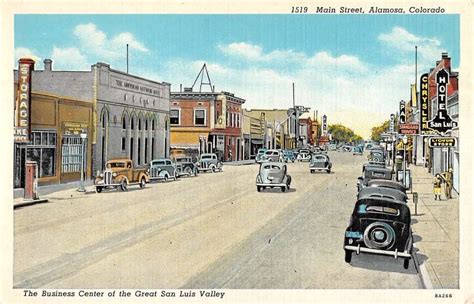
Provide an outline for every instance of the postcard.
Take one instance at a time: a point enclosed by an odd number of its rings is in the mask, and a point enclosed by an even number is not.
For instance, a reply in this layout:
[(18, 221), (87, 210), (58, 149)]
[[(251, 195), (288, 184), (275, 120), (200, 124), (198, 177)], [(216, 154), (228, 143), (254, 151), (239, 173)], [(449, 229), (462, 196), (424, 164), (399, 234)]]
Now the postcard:
[(64, 1), (60, 2), (4, 1), (2, 5), (3, 76), (2, 151), (5, 171), (2, 177), (2, 303), (209, 303), (288, 303), (351, 302), (396, 303), (474, 303), (472, 261), (472, 127), (472, 66), (473, 2), (357, 1), (129, 1)]

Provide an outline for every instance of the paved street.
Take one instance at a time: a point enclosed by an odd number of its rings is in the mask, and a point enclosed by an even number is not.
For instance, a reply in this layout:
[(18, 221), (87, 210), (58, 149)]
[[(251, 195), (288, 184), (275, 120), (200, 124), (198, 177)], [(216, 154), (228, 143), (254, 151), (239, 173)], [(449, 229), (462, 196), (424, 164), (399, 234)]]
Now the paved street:
[(351, 265), (344, 263), (343, 238), (354, 204), (356, 192), (356, 179), (366, 158), (342, 152), (332, 152), (333, 173), (309, 174), (308, 163), (288, 164), (293, 179), (291, 189), (283, 194), (277, 189), (268, 189), (260, 193), (256, 192), (255, 181), (258, 165), (225, 166), (222, 173), (202, 174), (195, 178), (183, 178), (175, 182), (148, 184), (144, 190), (131, 186), (128, 192), (113, 191), (96, 194), (90, 186), (86, 194), (65, 190), (47, 195), (51, 203), (19, 208), (14, 211), (15, 230), (14, 245), (14, 287), (22, 288), (261, 288), (421, 288), (419, 278), (412, 261), (408, 270), (403, 270), (403, 261), (381, 256), (354, 255)]

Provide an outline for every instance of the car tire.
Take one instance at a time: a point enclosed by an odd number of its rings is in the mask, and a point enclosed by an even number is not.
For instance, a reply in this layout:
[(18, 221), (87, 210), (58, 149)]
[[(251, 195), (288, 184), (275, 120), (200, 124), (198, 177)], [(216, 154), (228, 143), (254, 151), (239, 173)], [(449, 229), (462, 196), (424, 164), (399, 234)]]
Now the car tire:
[(122, 179), (121, 184), (120, 182), (120, 187), (121, 191), (127, 191), (127, 185), (128, 187), (127, 182), (127, 180), (126, 179)]
[(345, 261), (346, 263), (350, 263), (352, 258), (352, 251), (349, 250), (345, 250)]
[(261, 186), (257, 186), (257, 192), (261, 192), (262, 191), (262, 187)]
[(310, 173), (313, 174), (316, 172), (314, 170), (310, 170)]
[(329, 175), (331, 173), (331, 169), (328, 169), (326, 170)]
[(145, 188), (146, 182), (146, 181), (145, 177), (142, 177), (140, 181), (140, 186), (139, 184), (140, 188)]
[(288, 191), (290, 188), (290, 183), (288, 183), (286, 187)]
[(95, 189), (97, 193), (101, 193), (103, 189), (102, 187), (96, 187), (96, 189)]
[(281, 188), (281, 192), (285, 192), (286, 190), (286, 186), (282, 186)]
[(187, 175), (190, 176), (194, 173), (193, 172), (191, 168), (190, 167), (186, 167), (186, 169), (184, 170)]
[(403, 263), (403, 265), (404, 269), (408, 269), (409, 267), (410, 259), (406, 258)]

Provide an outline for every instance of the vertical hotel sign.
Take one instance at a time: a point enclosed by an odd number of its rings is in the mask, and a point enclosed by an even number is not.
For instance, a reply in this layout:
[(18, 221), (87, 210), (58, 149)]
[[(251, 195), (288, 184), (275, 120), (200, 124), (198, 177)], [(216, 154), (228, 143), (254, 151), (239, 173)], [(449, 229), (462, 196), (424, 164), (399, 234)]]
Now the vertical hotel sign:
[(31, 121), (31, 73), (34, 67), (35, 60), (27, 58), (21, 58), (19, 61), (17, 95), (15, 109), (14, 143), (26, 143), (30, 141)]

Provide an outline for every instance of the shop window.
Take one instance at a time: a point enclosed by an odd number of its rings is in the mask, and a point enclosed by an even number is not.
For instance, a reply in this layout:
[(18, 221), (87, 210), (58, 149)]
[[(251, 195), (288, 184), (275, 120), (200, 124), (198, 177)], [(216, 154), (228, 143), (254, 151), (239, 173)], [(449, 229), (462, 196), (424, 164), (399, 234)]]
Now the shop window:
[(195, 109), (194, 112), (194, 125), (198, 125), (203, 126), (206, 124), (205, 118), (206, 112), (206, 110), (202, 109)]
[(80, 172), (81, 168), (82, 152), (82, 143), (80, 137), (64, 137), (62, 140), (62, 145), (61, 149), (62, 153), (61, 172), (65, 173), (76, 172)]
[(38, 165), (39, 173), (38, 171), (39, 177), (54, 176), (55, 174), (56, 148), (56, 140), (57, 136), (55, 132), (45, 131), (32, 131), (32, 145), (27, 145), (27, 159), (32, 161), (36, 161)]
[(173, 125), (179, 125), (180, 123), (180, 110), (178, 109), (171, 109), (170, 112), (170, 124)]

